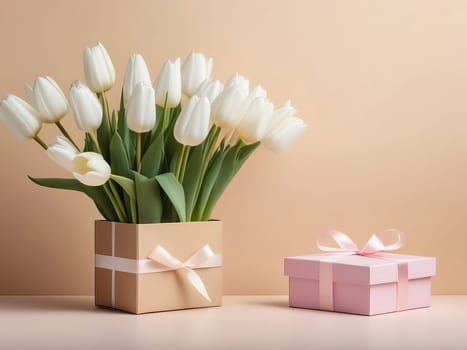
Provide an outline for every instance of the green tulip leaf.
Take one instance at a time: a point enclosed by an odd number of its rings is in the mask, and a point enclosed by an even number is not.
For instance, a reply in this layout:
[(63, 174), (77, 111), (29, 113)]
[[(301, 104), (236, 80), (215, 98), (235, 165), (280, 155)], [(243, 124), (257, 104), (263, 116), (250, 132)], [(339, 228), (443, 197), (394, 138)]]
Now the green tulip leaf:
[(164, 107), (158, 106), (160, 105), (156, 105), (156, 123), (155, 127), (151, 130), (149, 142), (151, 143), (158, 137), (162, 134), (163, 123), (164, 113)]
[(159, 174), (163, 160), (164, 156), (164, 149), (163, 138), (160, 134), (159, 136), (155, 138), (144, 154), (141, 161), (141, 174), (145, 175), (146, 177), (151, 178)]
[(98, 93), (98, 97), (103, 109), (103, 115), (102, 122), (100, 126), (97, 130), (97, 136), (102, 155), (106, 161), (110, 162), (110, 143), (112, 135), (110, 121), (110, 117), (107, 113), (107, 109), (105, 107), (107, 103), (104, 94)]
[[(176, 170), (176, 166), (179, 155), (179, 154), (182, 150), (181, 146), (173, 155), (170, 160), (170, 162), (168, 165), (169, 171), (175, 174)], [(166, 161), (167, 159), (169, 157), (166, 157)]]
[(91, 135), (91, 134), (86, 132), (85, 137), (85, 143), (83, 152), (92, 152), (99, 153), (98, 147), (97, 146), (94, 140)]
[[(179, 108), (169, 109), (168, 124), (167, 128), (164, 133), (165, 143), (165, 153), (167, 161), (167, 165), (172, 166), (172, 163), (175, 163), (179, 152), (181, 151), (182, 145), (175, 140), (174, 135), (174, 126), (179, 113)], [(175, 162), (174, 161), (175, 158)]]
[(113, 207), (110, 202), (102, 186), (95, 187), (87, 186), (75, 179), (47, 178), (35, 178), (28, 176), (29, 179), (40, 186), (58, 189), (78, 191), (83, 193), (93, 200), (96, 206), (105, 219), (112, 221), (118, 221), (118, 218)]
[(201, 218), (203, 220), (209, 220), (212, 212), (219, 199), (229, 184), (245, 162), (257, 147), (259, 146), (260, 142), (244, 146), (242, 142), (231, 148), (226, 148), (226, 154), (221, 167), (211, 191), (209, 198)]
[(236, 174), (250, 156), (259, 146), (261, 142), (257, 142), (249, 145), (242, 146), (239, 151), (235, 162), (235, 168), (233, 176), (237, 175)]
[(117, 132), (115, 132), (112, 137), (110, 144), (110, 154), (112, 174), (121, 175), (119, 176), (129, 177), (131, 168), (123, 140)]
[(131, 200), (135, 201), (136, 199), (135, 181), (126, 177), (121, 176), (113, 174), (112, 173), (111, 178), (111, 179), (120, 185), (121, 187), (130, 198)]
[(202, 219), (202, 215), (205, 209), (220, 171), (226, 154), (225, 152), (216, 152), (210, 161), (209, 166), (204, 177), (199, 195), (197, 199), (195, 209), (192, 216), (192, 221), (199, 221)]
[(155, 177), (151, 178), (148, 178), (136, 172), (135, 177), (135, 181), (138, 217), (138, 223), (157, 223), (161, 222), (163, 209), (159, 183), (156, 181)]
[(129, 131), (127, 124), (126, 117), (126, 113), (123, 102), (123, 90), (122, 92), (120, 104), (120, 108), (118, 112), (118, 117), (117, 128), (119, 135), (120, 135), (125, 146), (129, 162), (131, 165), (135, 163), (135, 139), (134, 134)]
[(205, 220), (209, 219), (208, 214), (209, 216), (218, 200), (233, 177), (235, 169), (235, 161), (237, 157), (239, 149), (238, 147), (232, 147), (225, 152), (225, 156), (215, 182), (212, 188), (210, 196), (203, 215), (202, 219)]
[(180, 183), (176, 178), (173, 173), (169, 172), (169, 173), (162, 174), (155, 177), (157, 181), (169, 199), (178, 215), (179, 221), (184, 222), (186, 221), (186, 215), (185, 196), (184, 192), (183, 187)]
[(191, 219), (196, 200), (198, 196), (200, 183), (204, 174), (202, 174), (203, 168), (204, 148), (202, 144), (193, 148), (190, 155), (186, 168), (185, 174), (186, 174), (183, 180), (183, 186), (185, 194), (186, 204), (186, 216), (189, 221)]
[(117, 123), (116, 119), (115, 110), (112, 111), (111, 126), (111, 132), (114, 133), (116, 131), (117, 127)]

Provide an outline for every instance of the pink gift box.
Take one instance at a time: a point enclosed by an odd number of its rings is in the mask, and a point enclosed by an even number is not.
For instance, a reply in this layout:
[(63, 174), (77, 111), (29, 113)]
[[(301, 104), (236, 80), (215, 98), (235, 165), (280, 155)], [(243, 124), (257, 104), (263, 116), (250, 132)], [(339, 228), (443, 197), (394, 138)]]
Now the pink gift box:
[(436, 258), (385, 253), (378, 253), (373, 255), (315, 254), (285, 258), (285, 275), (289, 276), (289, 306), (294, 307), (342, 312), (365, 315), (373, 315), (430, 306), (430, 293), (431, 277), (435, 275), (436, 269)]

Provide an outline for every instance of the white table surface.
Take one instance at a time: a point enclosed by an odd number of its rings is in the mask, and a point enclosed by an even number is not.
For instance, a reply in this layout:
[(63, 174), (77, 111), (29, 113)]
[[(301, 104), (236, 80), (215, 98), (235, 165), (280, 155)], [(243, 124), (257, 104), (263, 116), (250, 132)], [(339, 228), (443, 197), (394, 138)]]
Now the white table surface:
[(19, 296), (0, 296), (0, 349), (204, 349), (418, 349), (467, 349), (467, 296), (432, 296), (432, 308), (427, 308), (369, 317), (311, 310), (288, 308), (286, 296), (226, 296), (222, 307), (186, 310), (138, 315), (134, 315), (94, 307), (93, 297)]

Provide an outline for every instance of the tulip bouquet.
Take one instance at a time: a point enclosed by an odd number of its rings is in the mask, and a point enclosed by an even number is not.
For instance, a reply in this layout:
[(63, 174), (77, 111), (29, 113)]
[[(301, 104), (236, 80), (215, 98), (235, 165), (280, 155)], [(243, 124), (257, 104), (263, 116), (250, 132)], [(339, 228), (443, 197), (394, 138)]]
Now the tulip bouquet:
[[(84, 51), (84, 69), (87, 86), (76, 80), (71, 86), (68, 100), (56, 82), (51, 77), (38, 77), (32, 86), (25, 85), (28, 102), (14, 95), (7, 95), (0, 103), (0, 119), (21, 140), (32, 139), (45, 149), (50, 158), (72, 174), (73, 178), (29, 178), (37, 184), (48, 187), (82, 192), (92, 199), (100, 212), (107, 220), (134, 223), (151, 223), (181, 221), (204, 221), (209, 219), (216, 203), (232, 179), (252, 153), (261, 143), (273, 151), (280, 152), (286, 149), (302, 134), (306, 127), (302, 119), (295, 116), (295, 109), (287, 102), (276, 110), (267, 98), (266, 91), (259, 85), (250, 90), (248, 80), (236, 73), (224, 86), (217, 80), (211, 80), (212, 60), (199, 53), (191, 53), (181, 66), (180, 59), (164, 64), (153, 87), (148, 69), (142, 56), (138, 54), (131, 55), (126, 69), (120, 103), (118, 111), (110, 111), (105, 93), (115, 84), (115, 69), (105, 48), (99, 44)], [(60, 121), (67, 113), (70, 106), (77, 126), (85, 134), (82, 148), (75, 142)], [(48, 146), (38, 135), (43, 123), (56, 125), (63, 135), (58, 137)]]

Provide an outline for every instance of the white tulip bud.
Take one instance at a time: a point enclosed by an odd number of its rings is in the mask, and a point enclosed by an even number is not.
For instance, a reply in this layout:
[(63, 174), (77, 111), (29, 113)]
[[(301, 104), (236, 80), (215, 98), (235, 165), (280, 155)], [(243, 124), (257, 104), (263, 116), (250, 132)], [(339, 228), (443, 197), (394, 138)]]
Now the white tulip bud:
[(210, 103), (214, 103), (213, 102), (219, 95), (222, 91), (223, 87), (222, 83), (218, 80), (205, 80), (207, 81), (203, 82), (196, 92), (196, 95), (200, 97), (207, 97)]
[(271, 120), (269, 127), (268, 132), (273, 130), (285, 120), (295, 115), (296, 111), (296, 110), (291, 104), (290, 100), (289, 100), (284, 103), (284, 105), (280, 107), (275, 110), (274, 111), (272, 115)]
[(75, 178), (82, 183), (88, 186), (99, 186), (103, 185), (107, 182), (110, 177), (111, 173), (111, 169), (109, 165), (100, 154), (92, 152), (84, 152), (76, 155), (73, 160), (73, 168), (72, 173)]
[(243, 141), (248, 144), (262, 140), (268, 130), (273, 110), (273, 104), (264, 97), (256, 97), (250, 104), (243, 117), (240, 121), (236, 129), (237, 132)]
[(210, 116), (210, 104), (207, 97), (199, 97), (195, 95), (190, 98), (190, 99), (183, 107), (174, 126), (174, 138), (180, 143), (185, 145), (194, 146), (201, 144), (206, 138), (209, 132)]
[(127, 104), (129, 99), (133, 92), (135, 85), (142, 82), (143, 83), (150, 85), (152, 84), (151, 78), (146, 64), (143, 57), (139, 54), (133, 54), (130, 58), (127, 65), (124, 78), (123, 87), (123, 94), (125, 106)]
[(70, 88), (70, 103), (75, 119), (76, 124), (81, 131), (88, 132), (92, 132), (97, 130), (101, 124), (103, 113), (101, 104), (94, 93), (85, 85), (78, 81), (75, 81)]
[(249, 80), (248, 80), (243, 76), (237, 73), (235, 73), (228, 81), (225, 86), (225, 90), (226, 89), (233, 86), (239, 87), (242, 90), (245, 95), (249, 95), (249, 84), (250, 86)]
[(129, 100), (126, 114), (128, 127), (132, 131), (139, 133), (150, 131), (154, 127), (156, 120), (155, 92), (152, 86), (141, 82), (135, 85), (132, 95)]
[(75, 147), (67, 138), (62, 136), (58, 136), (53, 143), (48, 146), (46, 153), (54, 162), (66, 170), (72, 172), (74, 168), (73, 162), (74, 158), (78, 153), (78, 151)]
[(183, 64), (181, 71), (182, 85), (183, 93), (189, 97), (191, 97), (201, 85), (205, 81), (211, 78), (213, 61), (212, 58), (207, 59), (202, 53), (198, 53), (192, 52), (187, 58)]
[(0, 101), (0, 119), (13, 134), (20, 140), (24, 140), (33, 138), (37, 135), (41, 128), (41, 124), (39, 120), (39, 115), (37, 111), (32, 108), (29, 104), (20, 98), (14, 95), (7, 95), (4, 99)]
[(87, 84), (92, 91), (96, 93), (101, 93), (110, 89), (115, 84), (115, 70), (113, 64), (107, 51), (100, 42), (96, 46), (85, 49), (83, 58), (84, 62), (84, 71)]
[(39, 77), (35, 80), (33, 90), (33, 98), (34, 104), (33, 104), (39, 113), (40, 118), (43, 123), (53, 123), (57, 122), (65, 116), (68, 110), (68, 106), (67, 99), (58, 85), (52, 78), (47, 76), (48, 77)]
[(269, 132), (267, 136), (263, 139), (262, 143), (269, 149), (277, 153), (284, 151), (290, 147), (306, 129), (307, 127), (303, 120), (297, 117), (290, 117), (282, 121), (282, 123)]
[(260, 85), (256, 85), (250, 92), (245, 102), (247, 106), (255, 99), (258, 97), (262, 97), (266, 98), (267, 96), (267, 91)]
[(214, 101), (212, 105), (212, 110), (213, 122), (220, 127), (224, 127), (232, 129), (236, 127), (242, 117), (243, 106), (247, 96), (244, 91), (244, 90), (237, 86), (232, 86), (225, 89)]
[(173, 63), (169, 61), (165, 62), (160, 72), (155, 84), (154, 89), (155, 87), (156, 102), (159, 106), (163, 107), (167, 97), (166, 107), (170, 108), (174, 108), (180, 104), (182, 92), (181, 91), (181, 79), (180, 60), (178, 57)]
[(242, 115), (244, 115), (253, 101), (257, 98), (260, 97), (266, 98), (267, 97), (267, 93), (265, 89), (263, 89), (260, 85), (256, 85), (250, 92), (244, 102), (242, 111)]

